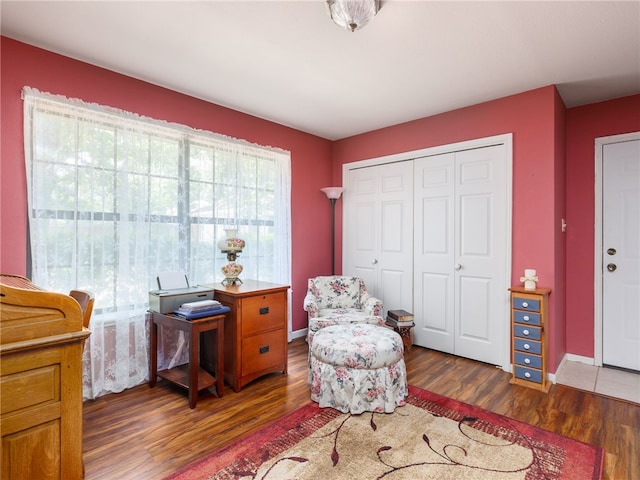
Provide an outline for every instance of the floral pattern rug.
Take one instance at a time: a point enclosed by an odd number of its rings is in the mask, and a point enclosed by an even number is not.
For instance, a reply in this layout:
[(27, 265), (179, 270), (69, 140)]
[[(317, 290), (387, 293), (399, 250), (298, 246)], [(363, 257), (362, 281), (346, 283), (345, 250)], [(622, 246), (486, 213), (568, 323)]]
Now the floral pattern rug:
[(321, 409), (313, 402), (251, 435), (215, 452), (169, 476), (166, 480), (243, 479), (310, 479), (346, 479), (396, 479), (535, 480), (596, 480), (601, 478), (604, 450), (515, 420), (414, 387), (409, 387), (408, 403), (391, 414), (380, 413), (344, 414), (330, 408)]

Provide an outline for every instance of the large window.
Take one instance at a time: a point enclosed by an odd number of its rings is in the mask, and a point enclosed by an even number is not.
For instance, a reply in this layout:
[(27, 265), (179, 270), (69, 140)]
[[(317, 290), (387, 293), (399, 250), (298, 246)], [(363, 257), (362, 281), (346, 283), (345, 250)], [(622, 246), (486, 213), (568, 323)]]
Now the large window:
[[(224, 278), (219, 269), (227, 260), (216, 248), (216, 241), (224, 235), (224, 229), (233, 226), (248, 245), (237, 261), (244, 266), (243, 277), (288, 284), (290, 277), (290, 156), (287, 152), (147, 118), (133, 114), (38, 92), (25, 87), (25, 139), (31, 256), (31, 277), (36, 284), (53, 291), (65, 292), (75, 287), (94, 291), (96, 298), (93, 322), (100, 324), (128, 324), (144, 318), (149, 290), (157, 287), (155, 278), (159, 272), (185, 270), (192, 284), (217, 282)], [(113, 347), (137, 351), (137, 345), (124, 347), (119, 338)], [(141, 374), (146, 376), (146, 359), (140, 358)]]

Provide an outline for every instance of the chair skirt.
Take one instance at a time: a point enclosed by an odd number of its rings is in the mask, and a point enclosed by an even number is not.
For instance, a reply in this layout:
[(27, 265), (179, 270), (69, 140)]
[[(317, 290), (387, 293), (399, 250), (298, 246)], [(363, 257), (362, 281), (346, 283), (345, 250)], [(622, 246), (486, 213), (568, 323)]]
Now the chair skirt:
[(311, 346), (309, 379), (311, 388), (311, 399), (318, 403), (320, 407), (330, 407), (345, 413), (359, 414), (366, 411), (391, 413), (399, 406), (404, 406), (408, 388), (405, 363), (403, 356), (403, 344), (400, 336), (391, 329), (368, 324), (331, 325), (316, 332)]

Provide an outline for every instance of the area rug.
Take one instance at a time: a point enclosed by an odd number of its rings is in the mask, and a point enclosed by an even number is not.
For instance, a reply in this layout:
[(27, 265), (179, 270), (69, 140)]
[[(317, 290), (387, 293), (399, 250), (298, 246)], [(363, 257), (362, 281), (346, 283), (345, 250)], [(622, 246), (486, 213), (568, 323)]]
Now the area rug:
[(313, 402), (287, 415), (274, 423), (215, 452), (169, 476), (166, 480), (243, 479), (353, 480), (358, 479), (516, 480), (521, 479), (597, 480), (601, 478), (604, 449), (567, 438), (515, 420), (411, 386), (406, 406), (397, 408), (393, 414), (369, 413), (358, 415), (343, 414), (330, 408), (321, 409)]

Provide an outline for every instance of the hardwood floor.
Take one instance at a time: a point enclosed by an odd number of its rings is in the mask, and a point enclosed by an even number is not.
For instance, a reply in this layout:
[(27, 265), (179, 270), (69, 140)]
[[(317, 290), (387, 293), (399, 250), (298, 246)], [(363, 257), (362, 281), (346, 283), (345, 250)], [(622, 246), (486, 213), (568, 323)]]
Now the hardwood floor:
[[(112, 479), (159, 479), (200, 458), (204, 455), (275, 420), (309, 401), (309, 391), (306, 384), (307, 364), (307, 346), (303, 339), (297, 339), (289, 345), (289, 375), (273, 374), (256, 380), (236, 394), (226, 385), (222, 399), (210, 394), (202, 394), (195, 409), (189, 409), (186, 391), (170, 385), (162, 379), (154, 388), (142, 385), (119, 394), (112, 394), (84, 403), (84, 461), (87, 480)], [(409, 381), (412, 385), (479, 406), (503, 415), (588, 443), (601, 446), (606, 450), (603, 479), (630, 480), (640, 478), (640, 406), (555, 384), (548, 394), (509, 384), (510, 375), (493, 366), (417, 347), (406, 356)]]

